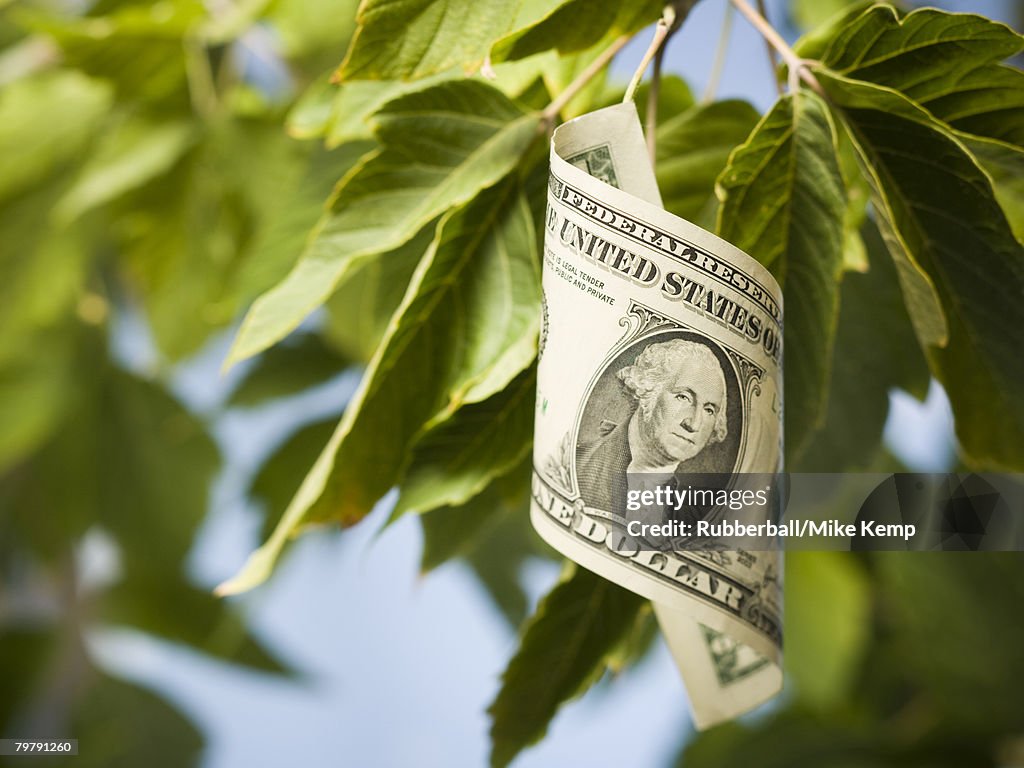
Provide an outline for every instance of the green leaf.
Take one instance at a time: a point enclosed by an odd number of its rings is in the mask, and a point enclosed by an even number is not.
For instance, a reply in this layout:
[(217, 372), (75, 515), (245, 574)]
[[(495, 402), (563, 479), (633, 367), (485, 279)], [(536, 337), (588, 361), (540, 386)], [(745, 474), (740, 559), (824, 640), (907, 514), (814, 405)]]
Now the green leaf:
[(793, 0), (790, 4), (790, 16), (797, 26), (805, 30), (814, 30), (823, 25), (854, 10), (862, 11), (871, 4), (870, 0)]
[(0, 176), (0, 201), (22, 193), (26, 188), (42, 180), (61, 167), (78, 158), (97, 130), (112, 102), (112, 93), (109, 87), (78, 72), (57, 70), (10, 83), (0, 91), (0, 154), (3, 158), (3, 172)]
[(142, 764), (156, 768), (177, 768), (196, 764), (200, 756), (203, 739), (197, 729), (180, 713), (149, 691), (104, 675), (98, 678), (82, 695), (83, 702), (76, 710), (74, 718), (68, 729), (83, 743), (80, 755), (74, 759), (75, 764), (84, 768), (133, 768)]
[(962, 131), (1024, 146), (1024, 72), (998, 63), (1024, 50), (1024, 38), (1005, 25), (977, 15), (948, 13), (930, 8), (919, 9), (901, 18), (892, 7), (878, 4), (841, 28), (822, 58), (823, 65), (851, 79), (867, 81), (899, 91), (941, 120)]
[(271, 0), (263, 19), (275, 29), (283, 54), (289, 58), (304, 56), (323, 51), (326, 56), (334, 58), (350, 39), (355, 30), (358, 0)]
[(208, 590), (189, 586), (175, 571), (141, 575), (137, 571), (105, 593), (97, 608), (95, 620), (105, 625), (125, 626), (155, 635), (163, 639), (185, 644), (194, 650), (256, 670), (281, 674), (287, 672), (286, 666), (249, 634), (245, 621), (235, 606), (214, 596)]
[(271, 539), (252, 556), (240, 574), (220, 588), (225, 592), (243, 590), (264, 580), (288, 538), (302, 525), (333, 519), (348, 525), (359, 521), (399, 478), (408, 461), (411, 440), (427, 422), (440, 423), (466, 403), (478, 402), (499, 391), (531, 362), (536, 352), (539, 291), (535, 234), (530, 211), (513, 184), (504, 183), (442, 218), (435, 241), (417, 268), (407, 292), (334, 435), (314, 465)]
[(491, 51), (491, 58), (495, 61), (524, 58), (554, 48), (561, 54), (577, 52), (595, 45), (605, 38), (631, 34), (656, 21), (661, 15), (665, 4), (659, 0), (624, 1), (618, 0), (595, 3), (584, 0), (562, 0), (556, 3), (548, 2), (548, 12), (530, 24), (517, 24), (515, 30), (496, 41)]
[[(249, 143), (244, 137), (252, 138), (252, 132), (244, 131), (240, 140), (233, 142), (238, 154), (231, 153), (241, 172), (235, 178), (249, 200), (250, 216), (257, 228), (236, 278), (238, 295), (247, 299), (259, 295), (284, 278), (293, 266), (324, 209), (324, 201), (331, 193), (338, 179), (353, 168), (373, 146), (368, 142), (349, 142), (329, 152), (319, 150), (295, 153), (295, 142), (284, 141), (277, 130), (262, 147), (262, 142)], [(255, 153), (264, 162), (253, 162)]]
[(368, 257), (393, 250), (412, 238), (422, 227), (449, 208), (463, 204), (510, 172), (537, 135), (538, 116), (524, 113), (497, 90), (477, 81), (448, 82), (392, 101), (377, 113), (376, 132), (384, 147), (371, 155), (342, 181), (329, 211), (322, 219), (300, 261), (283, 282), (261, 297), (249, 311), (225, 364), (239, 361), (273, 344), (298, 325), (305, 316), (325, 300), (352, 270)]
[(996, 197), (1018, 241), (1024, 241), (1024, 150), (1015, 146), (992, 140), (984, 139), (964, 134), (958, 134), (976, 160), (990, 177)]
[(717, 206), (714, 183), (727, 165), (731, 151), (745, 141), (758, 122), (759, 115), (747, 102), (730, 100), (694, 106), (661, 123), (657, 130), (657, 153), (656, 174), (666, 210), (702, 226), (713, 228)]
[(677, 768), (730, 768), (741, 765), (757, 765), (761, 768), (791, 768), (795, 766), (813, 766), (817, 768), (898, 768), (909, 765), (926, 765), (938, 768), (951, 768), (981, 760), (978, 749), (965, 754), (963, 748), (952, 751), (936, 750), (932, 744), (921, 745), (919, 754), (909, 754), (907, 749), (893, 744), (883, 724), (874, 722), (863, 725), (851, 719), (823, 713), (815, 709), (789, 707), (755, 723), (729, 722), (699, 734), (686, 745), (676, 764)]
[(250, 494), (265, 503), (267, 509), (260, 538), (267, 539), (273, 532), (309, 470), (329, 440), (337, 425), (338, 417), (323, 420), (304, 426), (289, 437), (263, 464), (251, 485)]
[[(958, 437), (966, 454), (979, 465), (1024, 468), (1024, 399), (1020, 395), (1024, 364), (1016, 339), (1024, 321), (1024, 307), (1018, 299), (1024, 292), (1024, 253), (995, 198), (990, 181), (962, 143), (940, 125), (906, 116), (918, 114), (911, 103), (892, 91), (818, 71), (819, 79), (847, 121), (865, 165), (871, 169), (874, 206), (898, 266), (904, 261), (916, 263), (933, 284), (949, 326), (949, 345), (926, 350), (932, 371), (944, 385), (952, 403)], [(913, 319), (913, 296), (907, 302)]]
[(918, 344), (903, 301), (896, 272), (883, 240), (874, 225), (863, 230), (870, 255), (870, 267), (866, 273), (845, 272), (841, 286), (839, 318), (834, 348), (828, 408), (824, 422), (814, 434), (804, 454), (789, 470), (800, 472), (834, 472), (868, 469), (877, 455), (889, 409), (889, 391), (897, 386), (923, 399), (930, 380), (927, 364)]
[(60, 49), (65, 64), (91, 76), (110, 81), (117, 91), (119, 100), (144, 103), (150, 106), (187, 112), (191, 110), (188, 69), (192, 67), (209, 67), (207, 54), (189, 34), (208, 16), (204, 6), (199, 0), (177, 0), (154, 13), (148, 4), (123, 5), (102, 16), (77, 17), (26, 15), (33, 28), (51, 38)]
[(66, 222), (139, 186), (170, 169), (194, 142), (196, 137), (193, 125), (187, 120), (151, 121), (141, 117), (126, 121), (107, 134), (83, 168), (74, 184), (57, 204), (54, 213), (58, 220)]
[(542, 601), (524, 629), (519, 648), (503, 674), (501, 690), (488, 710), (491, 716), (491, 766), (507, 766), (523, 748), (541, 739), (561, 704), (581, 694), (601, 677), (610, 656), (633, 628), (639, 611), (645, 603), (643, 599), (582, 568), (570, 567), (565, 577)]
[[(313, 83), (288, 115), (288, 133), (297, 138), (323, 137), (327, 147), (332, 148), (345, 142), (372, 139), (374, 135), (372, 118), (384, 105), (398, 97), (462, 77), (462, 71), (456, 68), (414, 81), (388, 80), (358, 80), (337, 84), (326, 75)], [(539, 56), (526, 61), (503, 63), (492, 66), (489, 83), (511, 97), (518, 97), (538, 78), (557, 66), (558, 59), (553, 56)]]
[(43, 443), (75, 397), (80, 386), (75, 372), (79, 324), (73, 315), (80, 301), (103, 312), (106, 304), (96, 295), (81, 296), (91, 257), (81, 232), (55, 228), (49, 219), (52, 207), (63, 191), (63, 184), (52, 182), (34, 187), (0, 207), (0, 229), (4, 236), (4, 246), (0, 251), (0, 272), (5, 276), (0, 286), (0, 422), (5, 426), (0, 435), (0, 469), (28, 455)]
[(1024, 726), (1024, 696), (1016, 683), (1024, 673), (1024, 625), (1007, 619), (1007, 606), (1020, 605), (1024, 595), (1024, 567), (1019, 553), (972, 553), (966, 557), (943, 553), (877, 553), (874, 558), (881, 582), (879, 594), (883, 597), (901, 668), (925, 690), (928, 702), (938, 706), (949, 729), (971, 733), (975, 739), (1019, 732)]
[[(44, 682), (47, 669), (51, 666), (59, 648), (58, 639), (54, 633), (47, 628), (12, 622), (9, 618), (0, 623), (0, 673), (4, 681), (4, 694), (0, 699), (0, 734), (6, 736), (11, 732), (15, 719), (30, 702), (34, 691)], [(11, 574), (4, 573), (6, 582)]]
[(358, 15), (359, 27), (337, 76), (341, 79), (410, 80), (441, 72), (457, 65), (471, 72), (484, 60), (493, 42), (510, 30), (542, 16), (547, 9), (561, 4), (565, 0), (531, 0), (525, 4), (520, 0), (409, 0), (397, 4), (388, 0), (363, 0)]
[(871, 603), (870, 586), (862, 567), (850, 552), (798, 552), (787, 552), (785, 563), (786, 649), (785, 659), (786, 669), (802, 698), (815, 707), (824, 708), (842, 703), (848, 696), (869, 640)]
[(527, 459), (518, 466), (493, 480), (484, 490), (460, 504), (432, 509), (424, 513), (420, 518), (424, 536), (421, 570), (427, 572), (456, 556), (468, 556), (481, 539), (488, 531), (500, 527), (499, 522), (506, 517), (519, 516), (524, 520), (528, 518), (530, 480), (532, 472), (532, 463)]
[(838, 313), (838, 285), (843, 253), (843, 221), (846, 204), (836, 152), (834, 127), (824, 102), (812, 93), (804, 92), (780, 100), (761, 122), (746, 143), (735, 150), (719, 181), (719, 234), (753, 256), (771, 271), (783, 288), (786, 307), (784, 338), (786, 407), (785, 422), (787, 462), (798, 458), (808, 437), (825, 416), (833, 341)]
[(450, 418), (428, 432), (415, 444), (410, 465), (401, 483), (401, 493), (393, 513), (393, 518), (409, 512), (421, 513), (443, 506), (457, 506), (477, 495), (495, 478), (506, 473), (528, 454), (532, 446), (536, 370), (531, 367), (516, 378), (502, 391), (482, 402), (463, 406)]
[[(844, 3), (847, 7), (834, 15), (823, 18), (813, 27), (807, 27), (805, 23), (811, 21), (810, 12), (818, 17), (818, 11), (833, 7), (844, 0), (791, 0), (795, 24), (810, 30), (792, 45), (795, 52), (804, 59), (819, 60), (823, 57), (835, 38), (851, 23), (862, 15), (865, 10), (876, 4), (876, 0), (860, 0), (856, 2)], [(798, 8), (802, 4), (804, 9)]]
[(511, 471), (493, 481), (486, 489), (460, 506), (435, 508), (420, 517), (424, 538), (421, 568), (425, 572), (456, 556), (463, 559), (512, 628), (518, 627), (526, 615), (530, 602), (522, 583), (522, 571), (527, 559), (548, 556), (550, 552), (529, 523), (529, 494), (532, 463), (528, 458)]
[(326, 303), (327, 314), (324, 332), (326, 339), (344, 354), (358, 361), (369, 361), (386, 332), (389, 322), (400, 304), (418, 263), (431, 245), (436, 227), (436, 221), (426, 226), (412, 239), (390, 252), (363, 263), (342, 283)]
[(272, 399), (294, 395), (327, 381), (341, 372), (348, 365), (347, 361), (327, 346), (319, 335), (308, 333), (287, 341), (265, 352), (257, 358), (251, 370), (230, 397), (227, 405), (247, 407), (258, 405)]

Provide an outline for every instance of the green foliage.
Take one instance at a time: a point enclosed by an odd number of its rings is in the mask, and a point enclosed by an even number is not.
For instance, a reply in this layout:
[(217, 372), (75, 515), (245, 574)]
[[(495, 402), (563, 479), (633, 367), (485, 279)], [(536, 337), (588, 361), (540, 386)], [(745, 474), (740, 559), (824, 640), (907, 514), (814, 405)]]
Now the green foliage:
[(772, 272), (783, 288), (786, 311), (784, 334), (784, 387), (790, 406), (786, 409), (785, 420), (787, 462), (799, 458), (807, 438), (824, 417), (828, 397), (827, 384), (838, 310), (839, 280), (843, 260), (845, 196), (836, 151), (836, 134), (825, 102), (809, 92), (781, 99), (733, 156), (719, 180), (720, 207), (718, 233), (752, 255)]
[[(107, 765), (195, 761), (197, 731), (151, 694), (108, 677), (73, 639), (96, 626), (128, 626), (249, 667), (279, 671), (282, 665), (248, 634), (240, 613), (189, 582), (183, 568), (221, 460), (205, 419), (185, 410), (167, 389), (178, 362), (197, 352), (250, 305), (227, 362), (258, 356), (224, 408), (247, 409), (306, 391), (350, 367), (362, 382), (341, 416), (297, 429), (263, 465), (249, 493), (267, 506), (267, 542), (226, 590), (248, 588), (266, 579), (288, 540), (314, 522), (357, 523), (395, 486), (397, 515), (421, 513), (424, 572), (458, 557), (468, 565), (513, 627), (530, 611), (519, 574), (529, 558), (550, 556), (528, 526), (528, 503), (547, 131), (553, 123), (618, 100), (622, 88), (599, 71), (577, 80), (610, 45), (657, 19), (665, 3), (573, 0), (363, 0), (279, 0), (221, 4), (103, 1), (83, 9), (16, 3), (0, 17), (0, 270), (0, 602), (56, 584), (75, 592), (68, 559), (87, 535), (108, 536), (119, 555), (121, 575), (64, 609), (80, 625), (0, 611), (0, 731), (24, 722), (70, 660), (86, 673), (70, 681), (64, 720), (92, 745), (86, 758)], [(834, 1), (790, 3), (819, 91), (806, 83), (762, 115), (742, 101), (695, 102), (685, 82), (665, 76), (658, 99), (656, 172), (667, 208), (748, 249), (784, 284), (786, 433), (789, 469), (836, 472), (875, 465), (893, 388), (922, 396), (933, 375), (949, 393), (964, 461), (974, 468), (1024, 469), (1024, 369), (1020, 352), (1024, 288), (1024, 74), (1006, 61), (1024, 51), (1024, 38), (981, 16)], [(918, 560), (816, 554), (791, 558), (788, 576), (787, 662), (795, 695), (765, 719), (714, 729), (687, 748), (686, 765), (988, 765), (1008, 735), (1020, 732), (1020, 638), (1004, 612), (1020, 601), (1020, 563), (1014, 558)], [(609, 670), (627, 669), (651, 647), (653, 620), (645, 603), (585, 571), (571, 569), (528, 620), (492, 709), (495, 764), (502, 765), (543, 734), (558, 708)], [(157, 348), (145, 376), (113, 365), (107, 337), (142, 320)], [(570, 87), (575, 93), (558, 116), (545, 107)]]
[(403, 245), (440, 213), (467, 202), (508, 173), (535, 138), (539, 118), (522, 110), (496, 90), (476, 81), (445, 83), (390, 101), (376, 116), (376, 134), (383, 147), (369, 154), (338, 186), (329, 209), (316, 228), (307, 249), (287, 278), (258, 300), (248, 314), (229, 357), (229, 363), (251, 356), (284, 337), (333, 292), (346, 275), (363, 261)]
[(583, 693), (600, 678), (611, 655), (629, 635), (644, 603), (641, 598), (583, 569), (568, 567), (563, 579), (545, 598), (524, 628), (519, 649), (504, 672), (501, 692), (489, 709), (492, 719), (492, 766), (505, 766), (526, 746), (540, 739), (561, 703)]

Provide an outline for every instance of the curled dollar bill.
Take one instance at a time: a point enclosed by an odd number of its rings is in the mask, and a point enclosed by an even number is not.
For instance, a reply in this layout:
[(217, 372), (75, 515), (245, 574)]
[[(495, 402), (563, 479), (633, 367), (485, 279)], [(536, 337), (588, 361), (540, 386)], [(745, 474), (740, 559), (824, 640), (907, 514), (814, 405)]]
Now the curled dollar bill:
[(634, 104), (625, 103), (585, 115), (560, 126), (553, 135), (544, 248), (543, 305), (531, 512), (532, 524), (548, 543), (575, 562), (652, 601), (660, 626), (688, 689), (695, 724), (703, 728), (738, 715), (773, 696), (781, 687), (781, 555), (776, 551), (704, 549), (684, 536), (668, 549), (651, 544), (635, 531), (666, 520), (628, 518), (626, 500), (690, 486), (687, 479), (700, 476), (749, 476), (781, 470), (782, 380), (781, 376), (782, 298), (778, 284), (760, 264), (732, 245), (663, 209)]

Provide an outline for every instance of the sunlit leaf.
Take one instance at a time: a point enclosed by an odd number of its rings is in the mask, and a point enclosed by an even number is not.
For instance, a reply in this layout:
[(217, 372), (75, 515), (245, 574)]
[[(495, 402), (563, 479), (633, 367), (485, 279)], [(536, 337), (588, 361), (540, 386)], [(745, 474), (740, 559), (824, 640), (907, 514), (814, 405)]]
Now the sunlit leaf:
[[(928, 358), (934, 373), (943, 384), (952, 402), (958, 437), (966, 453), (979, 464), (1001, 467), (1024, 467), (1024, 399), (1020, 396), (1024, 370), (1016, 332), (1024, 323), (1024, 248), (1016, 239), (994, 195), (990, 181), (969, 152), (950, 132), (920, 116), (921, 111), (895, 92), (819, 71), (819, 78), (848, 123), (865, 166), (871, 169), (874, 205), (891, 251), (898, 259), (916, 264), (932, 281), (950, 328), (947, 346), (928, 348)], [(912, 318), (915, 304), (908, 300)]]
[(331, 294), (337, 285), (366, 258), (395, 249), (413, 237), (426, 224), (452, 206), (462, 204), (510, 172), (536, 135), (539, 117), (525, 113), (495, 89), (475, 81), (446, 83), (398, 98), (376, 114), (377, 132), (384, 149), (372, 154), (341, 182), (330, 210), (321, 221), (302, 258), (286, 279), (260, 298), (248, 313), (227, 361), (231, 363), (249, 357), (284, 337)]
[(871, 604), (869, 582), (859, 563), (850, 552), (806, 552), (787, 552), (785, 563), (786, 646), (785, 667), (802, 698), (813, 705), (825, 707), (839, 703), (847, 696), (863, 657), (869, 637)]
[(718, 234), (749, 253), (770, 270), (782, 286), (787, 310), (784, 335), (786, 408), (785, 419), (787, 462), (798, 457), (806, 439), (825, 416), (834, 335), (838, 313), (838, 279), (842, 266), (845, 199), (835, 147), (835, 128), (823, 101), (808, 91), (781, 99), (745, 143), (735, 150), (718, 183), (721, 202), (718, 224)]
[(261, 582), (292, 532), (311, 522), (334, 520), (347, 524), (358, 522), (399, 478), (408, 461), (411, 440), (430, 420), (438, 424), (465, 404), (483, 400), (501, 389), (534, 359), (538, 326), (539, 285), (532, 218), (515, 185), (505, 182), (442, 219), (434, 243), (417, 268), (408, 291), (339, 426), (308, 475), (271, 539), (251, 557), (241, 573), (220, 589), (233, 592)]
[(171, 168), (195, 140), (195, 129), (187, 119), (156, 122), (143, 119), (133, 119), (122, 124), (108, 134), (80, 173), (74, 184), (57, 204), (54, 213), (60, 220), (70, 220), (93, 208), (132, 190)]
[(367, 0), (361, 4), (358, 16), (359, 28), (338, 74), (341, 80), (364, 79), (413, 79), (440, 72), (457, 65), (472, 71), (484, 60), (493, 42), (507, 32), (543, 16), (546, 11), (561, 4), (565, 0), (530, 0), (524, 4), (521, 0), (409, 0), (398, 4), (384, 0)]
[(18, 81), (0, 90), (0, 154), (3, 158), (3, 172), (0, 176), (0, 200), (16, 195), (68, 162), (79, 158), (79, 154), (94, 135), (111, 102), (111, 90), (104, 84), (75, 71), (57, 70)]
[(878, 4), (843, 27), (822, 56), (822, 63), (833, 71), (852, 79), (863, 80), (898, 90), (940, 119), (963, 131), (1020, 145), (1024, 144), (1024, 72), (998, 63), (1024, 50), (1024, 38), (1005, 25), (974, 14), (953, 14), (929, 8), (916, 10), (901, 19), (893, 7)]
[[(665, 4), (657, 0), (625, 1), (621, 0), (593, 3), (586, 0), (561, 0), (561, 2), (547, 2), (548, 12), (529, 25), (517, 24), (515, 30), (495, 43), (490, 55), (496, 61), (521, 58), (554, 48), (563, 54), (577, 52), (594, 45), (606, 37), (634, 33), (657, 20), (662, 13)], [(546, 3), (534, 1), (534, 5), (540, 6)]]

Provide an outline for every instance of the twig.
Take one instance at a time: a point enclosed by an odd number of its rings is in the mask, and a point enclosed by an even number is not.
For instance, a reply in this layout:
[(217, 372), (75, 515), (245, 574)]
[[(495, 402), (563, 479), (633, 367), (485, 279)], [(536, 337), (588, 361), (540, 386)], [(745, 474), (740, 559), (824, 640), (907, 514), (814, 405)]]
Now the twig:
[(631, 35), (623, 35), (618, 38), (581, 72), (542, 112), (542, 119), (544, 123), (549, 124), (555, 120), (563, 108), (590, 82), (631, 39)]
[(766, 40), (779, 54), (788, 67), (788, 83), (790, 92), (795, 94), (799, 87), (799, 82), (802, 78), (815, 92), (824, 97), (824, 92), (814, 75), (808, 70), (808, 65), (812, 63), (799, 57), (772, 26), (754, 9), (744, 0), (730, 0), (735, 7), (744, 15)]
[(665, 8), (662, 18), (657, 23), (652, 41), (644, 55), (627, 88), (623, 99), (624, 103), (633, 100), (637, 89), (644, 73), (654, 57), (668, 36), (675, 22), (676, 14), (674, 6), (668, 4)]
[[(778, 95), (781, 97), (783, 94), (782, 86), (777, 76), (778, 64), (778, 58), (775, 50), (766, 38), (765, 43), (769, 60), (772, 79), (776, 87)], [(757, 8), (760, 15), (768, 23), (768, 16), (765, 4), (765, 0), (757, 0)]]
[(725, 60), (732, 29), (732, 23), (735, 11), (735, 7), (730, 4), (726, 7), (719, 39), (708, 82), (701, 100), (703, 104), (713, 101), (719, 85), (724, 67)]
[[(663, 59), (666, 48), (664, 43), (656, 53), (654, 60), (654, 68), (646, 105), (645, 127), (648, 152), (652, 165), (656, 162), (656, 141), (658, 104), (660, 92), (660, 84)], [(671, 31), (665, 40), (666, 44)]]

